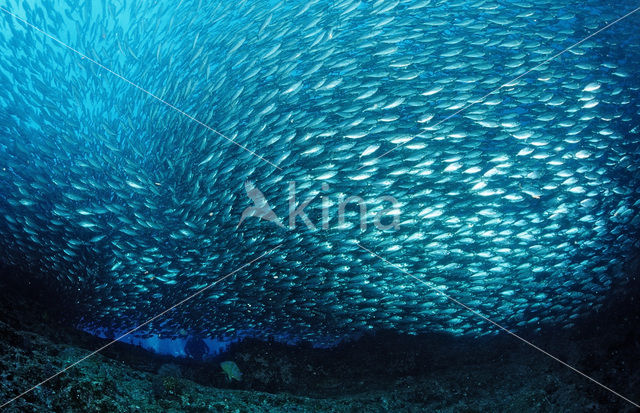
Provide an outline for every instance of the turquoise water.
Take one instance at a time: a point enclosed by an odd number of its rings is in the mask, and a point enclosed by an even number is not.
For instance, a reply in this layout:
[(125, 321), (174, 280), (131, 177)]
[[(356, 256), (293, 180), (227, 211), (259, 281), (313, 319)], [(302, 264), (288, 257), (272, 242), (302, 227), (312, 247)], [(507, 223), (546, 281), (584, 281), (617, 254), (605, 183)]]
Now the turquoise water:
[(462, 336), (493, 334), (499, 329), (479, 314), (510, 330), (570, 327), (580, 318), (599, 309), (610, 293), (627, 285), (621, 267), (638, 250), (640, 129), (638, 16), (632, 15), (607, 28), (635, 6), (601, 1), (401, 1), (281, 2), (248, 0), (236, 3), (224, 2), (7, 2), (0, 16), (0, 231), (4, 262), (25, 269), (68, 304), (69, 319), (84, 330), (124, 333), (161, 314), (134, 332), (132, 340), (184, 339), (189, 336), (228, 340), (251, 335), (330, 345), (343, 338), (386, 329), (411, 334), (440, 331)]

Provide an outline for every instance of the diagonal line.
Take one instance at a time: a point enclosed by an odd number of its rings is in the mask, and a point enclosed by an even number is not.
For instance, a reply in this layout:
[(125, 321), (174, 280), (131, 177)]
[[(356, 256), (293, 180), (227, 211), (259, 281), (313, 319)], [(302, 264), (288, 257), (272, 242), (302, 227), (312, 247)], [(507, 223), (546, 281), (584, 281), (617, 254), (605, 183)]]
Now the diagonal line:
[(39, 32), (55, 42), (68, 49), (80, 56), (127, 83), (168, 107), (228, 141), (279, 170), (283, 170), (268, 160), (243, 145), (236, 142), (222, 133), (185, 112), (139, 85), (131, 81), (74, 48), (29, 22), (4, 8), (0, 6), (0, 10), (20, 21), (26, 25)]
[(360, 248), (364, 250), (407, 275), (413, 278), (430, 289), (450, 300), (495, 326), (528, 345), (579, 374), (598, 385), (606, 390), (623, 399), (636, 407), (640, 408), (640, 405), (627, 398), (601, 383), (544, 350), (527, 340), (521, 337), (510, 330), (497, 323), (475, 310), (437, 288), (432, 286), (428, 283), (417, 277), (401, 267), (391, 262), (369, 249), (363, 246), (359, 242), (355, 242)]
[[(533, 71), (550, 62), (588, 40), (630, 16), (640, 10), (640, 6), (621, 17), (603, 27), (581, 40), (573, 44), (567, 48), (561, 51), (539, 64), (533, 67), (522, 74), (507, 82), (476, 100), (464, 106), (445, 118), (433, 125), (429, 125), (429, 128), (434, 128), (478, 103), (482, 102), (486, 98), (491, 95), (510, 85)], [(410, 142), (415, 138), (424, 137), (423, 133), (419, 133), (412, 138), (405, 142), (398, 144), (394, 147), (386, 152), (373, 159), (368, 161), (369, 162), (377, 160), (383, 157)], [(358, 170), (363, 168), (368, 165), (361, 165)]]
[(132, 329), (115, 339), (73, 363), (67, 366), (55, 374), (44, 380), (13, 398), (0, 405), (0, 410), (15, 401), (56, 377), (64, 373), (68, 370), (79, 364), (107, 348), (136, 331), (190, 300), (201, 294), (221, 281), (222, 281), (265, 256), (271, 253), (282, 246), (282, 244), (278, 244), (277, 246), (241, 266), (235, 270), (223, 276), (174, 305)]

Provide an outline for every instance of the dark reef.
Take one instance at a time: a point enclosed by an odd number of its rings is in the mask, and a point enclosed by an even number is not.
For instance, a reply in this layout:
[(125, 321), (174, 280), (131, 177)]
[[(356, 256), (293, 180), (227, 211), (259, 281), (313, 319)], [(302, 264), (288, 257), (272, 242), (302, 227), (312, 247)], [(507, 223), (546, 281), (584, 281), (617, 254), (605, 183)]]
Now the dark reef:
[[(315, 349), (308, 345), (289, 346), (270, 341), (248, 340), (233, 345), (229, 352), (217, 358), (199, 362), (156, 355), (134, 346), (117, 343), (74, 367), (7, 406), (5, 410), (11, 412), (309, 412), (419, 412), (423, 411), (468, 412), (494, 411), (597, 412), (635, 411), (633, 406), (573, 371), (507, 334), (477, 339), (461, 339), (440, 334), (420, 337), (380, 333), (329, 349)], [(32, 293), (40, 290), (22, 284), (5, 269), (0, 290), (0, 402), (5, 402), (108, 342), (71, 328), (60, 316), (64, 307), (55, 307), (55, 301)], [(640, 400), (640, 319), (637, 282), (633, 281), (598, 314), (577, 323), (576, 328), (566, 331), (521, 332), (521, 336), (583, 372), (634, 401)], [(234, 360), (243, 373), (243, 381), (230, 383), (219, 366), (221, 360)]]

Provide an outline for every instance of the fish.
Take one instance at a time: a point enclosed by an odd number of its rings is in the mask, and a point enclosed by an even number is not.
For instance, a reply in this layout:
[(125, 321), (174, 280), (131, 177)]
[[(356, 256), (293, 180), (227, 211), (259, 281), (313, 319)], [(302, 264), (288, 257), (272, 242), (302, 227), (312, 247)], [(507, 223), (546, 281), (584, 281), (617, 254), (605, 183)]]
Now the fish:
[[(141, 336), (284, 337), (327, 346), (369, 332), (391, 330), (405, 334), (436, 332), (475, 337), (499, 332), (494, 325), (442, 298), (441, 291), (512, 330), (573, 327), (577, 319), (599, 310), (607, 298), (628, 283), (620, 268), (640, 247), (640, 101), (638, 93), (640, 38), (631, 16), (555, 58), (551, 58), (622, 15), (621, 5), (593, 0), (486, 2), (414, 0), (272, 2), (264, 0), (229, 2), (170, 1), (75, 4), (59, 0), (8, 2), (4, 7), (74, 49), (65, 47), (7, 13), (0, 11), (0, 245), (3, 261), (31, 273), (30, 285), (45, 285), (69, 305), (70, 322), (87, 331), (105, 329), (128, 331), (208, 286), (207, 290), (135, 332)], [(360, 247), (365, 246), (425, 283), (410, 278)]]

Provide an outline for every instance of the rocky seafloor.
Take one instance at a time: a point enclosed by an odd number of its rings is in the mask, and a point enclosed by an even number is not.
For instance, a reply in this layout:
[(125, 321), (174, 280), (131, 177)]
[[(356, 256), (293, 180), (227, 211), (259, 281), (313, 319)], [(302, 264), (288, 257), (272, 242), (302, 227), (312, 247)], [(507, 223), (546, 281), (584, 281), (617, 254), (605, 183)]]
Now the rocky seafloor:
[[(462, 339), (441, 335), (403, 337), (388, 333), (381, 333), (330, 349), (315, 349), (307, 345), (289, 346), (279, 343), (248, 340), (233, 345), (228, 353), (204, 362), (160, 356), (131, 345), (117, 343), (47, 382), (5, 407), (8, 412), (283, 412), (485, 412), (604, 412), (637, 411), (634, 406), (533, 348), (506, 334), (476, 339)], [(109, 342), (72, 328), (58, 317), (61, 310), (25, 294), (25, 286), (8, 283), (6, 277), (0, 280), (0, 403), (7, 401)], [(640, 312), (638, 288), (624, 292), (597, 315), (581, 321), (572, 330), (521, 332), (523, 337), (635, 402), (640, 402)], [(244, 374), (241, 382), (229, 382), (218, 364), (223, 360), (233, 360)]]

